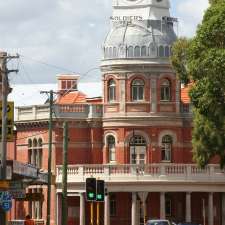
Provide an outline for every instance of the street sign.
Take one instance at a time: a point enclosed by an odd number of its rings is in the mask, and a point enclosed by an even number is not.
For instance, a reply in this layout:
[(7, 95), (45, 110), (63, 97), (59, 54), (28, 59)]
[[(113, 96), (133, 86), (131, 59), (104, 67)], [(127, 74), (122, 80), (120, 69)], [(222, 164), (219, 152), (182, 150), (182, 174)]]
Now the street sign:
[[(13, 134), (14, 118), (14, 102), (7, 102), (7, 139), (8, 141), (12, 141), (13, 139)], [(2, 125), (2, 101), (0, 101), (0, 135), (1, 137)]]
[(3, 203), (2, 201), (1, 207), (5, 212), (9, 211), (12, 207), (12, 201), (4, 201)]
[(25, 189), (19, 189), (15, 190), (11, 190), (9, 191), (13, 199), (24, 199), (26, 197), (26, 193)]
[(12, 207), (12, 198), (11, 194), (7, 191), (2, 191), (4, 192), (0, 192), (0, 202), (1, 208), (5, 211), (9, 211)]

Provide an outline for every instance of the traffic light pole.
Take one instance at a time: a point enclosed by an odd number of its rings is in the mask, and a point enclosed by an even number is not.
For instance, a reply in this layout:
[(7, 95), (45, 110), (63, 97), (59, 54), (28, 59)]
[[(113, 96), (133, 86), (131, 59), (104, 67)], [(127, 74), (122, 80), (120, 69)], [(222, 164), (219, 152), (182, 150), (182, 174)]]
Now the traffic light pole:
[(97, 225), (100, 225), (99, 221), (100, 223), (100, 217), (99, 219), (100, 215), (100, 211), (99, 213), (100, 210), (99, 207), (100, 209), (100, 204), (101, 203), (97, 202)]
[(94, 214), (94, 208), (93, 210), (94, 206), (94, 202), (91, 202), (90, 205), (90, 215), (91, 213), (90, 217), (91, 215), (90, 221), (90, 225), (93, 225), (94, 224), (93, 220)]
[[(2, 119), (1, 117), (2, 122), (1, 127), (2, 125), (1, 138), (1, 180), (5, 180), (7, 175), (6, 172), (6, 168), (7, 148), (7, 101), (8, 95), (10, 91), (8, 80), (8, 74), (11, 72), (18, 72), (18, 70), (8, 70), (7, 67), (7, 59), (17, 58), (20, 56), (10, 56), (5, 52), (0, 52), (0, 71), (2, 78)], [(0, 213), (0, 224), (5, 225), (7, 224), (7, 221), (6, 214), (1, 208)]]
[(68, 122), (64, 122), (63, 125), (63, 165), (62, 182), (62, 218), (61, 225), (67, 225), (67, 220), (68, 216), (67, 209), (67, 167), (68, 143)]

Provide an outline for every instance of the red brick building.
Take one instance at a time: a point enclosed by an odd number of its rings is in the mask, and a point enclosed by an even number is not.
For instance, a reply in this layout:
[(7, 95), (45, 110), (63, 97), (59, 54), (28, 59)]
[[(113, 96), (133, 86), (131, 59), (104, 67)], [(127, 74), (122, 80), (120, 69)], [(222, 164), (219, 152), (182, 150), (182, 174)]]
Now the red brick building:
[[(55, 182), (52, 186), (52, 205), (51, 224), (61, 225), (62, 161), (62, 124), (65, 120), (69, 121), (68, 180), (68, 224), (83, 225), (90, 223), (90, 204), (85, 201), (85, 178), (92, 176), (105, 180), (107, 189), (106, 201), (100, 205), (100, 225), (140, 225), (150, 218), (167, 218), (177, 222), (182, 221), (193, 222), (210, 225), (225, 225), (225, 180), (224, 171), (221, 171), (216, 159), (204, 169), (200, 169), (192, 160), (191, 132), (192, 128), (192, 114), (188, 96), (188, 87), (182, 88), (171, 67), (169, 60), (172, 45), (176, 38), (173, 27), (174, 19), (169, 16), (169, 0), (118, 0), (113, 2), (113, 15), (111, 19), (111, 29), (105, 40), (103, 48), (104, 55), (101, 63), (103, 94), (102, 98), (89, 98), (83, 93), (77, 90), (77, 76), (71, 75), (62, 75), (58, 77), (59, 94), (54, 106), (53, 159), (52, 171), (56, 176)], [(43, 169), (47, 169), (48, 123), (49, 105), (22, 107), (17, 108), (17, 127), (16, 150), (18, 160), (34, 164)], [(14, 212), (17, 219), (24, 216), (25, 211), (29, 211), (33, 218), (46, 218), (46, 187), (36, 185), (28, 188), (30, 192), (44, 192), (44, 201), (21, 203), (17, 203)]]

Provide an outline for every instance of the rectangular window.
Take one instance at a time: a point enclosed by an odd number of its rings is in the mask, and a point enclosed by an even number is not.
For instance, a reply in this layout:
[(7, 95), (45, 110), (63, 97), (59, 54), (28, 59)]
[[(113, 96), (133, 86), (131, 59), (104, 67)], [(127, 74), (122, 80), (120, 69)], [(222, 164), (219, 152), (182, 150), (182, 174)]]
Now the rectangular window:
[(143, 100), (144, 98), (144, 91), (142, 87), (139, 87), (138, 91), (139, 89), (139, 95), (138, 100)]
[(64, 90), (66, 89), (66, 81), (61, 81), (61, 89)]

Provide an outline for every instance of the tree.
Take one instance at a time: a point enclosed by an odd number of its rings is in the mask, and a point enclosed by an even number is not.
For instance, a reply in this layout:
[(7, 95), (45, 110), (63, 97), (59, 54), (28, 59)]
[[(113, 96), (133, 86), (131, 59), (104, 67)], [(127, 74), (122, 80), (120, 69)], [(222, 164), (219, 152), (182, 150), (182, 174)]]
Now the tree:
[[(204, 166), (209, 162), (211, 158), (217, 155), (220, 159), (221, 167), (224, 167), (225, 163), (225, 18), (225, 0), (214, 0), (210, 1), (211, 5), (205, 13), (202, 23), (198, 28), (196, 35), (192, 40), (187, 40), (188, 45), (183, 45), (185, 48), (181, 50), (176, 47), (181, 40), (180, 40), (174, 45), (173, 52), (176, 55), (171, 58), (173, 67), (183, 81), (192, 80), (194, 84), (189, 93), (194, 110), (194, 125), (192, 141), (193, 145), (194, 158), (200, 166)], [(180, 52), (185, 53), (185, 57), (181, 57), (175, 64), (173, 58)], [(181, 41), (185, 44), (185, 39)], [(183, 72), (181, 68), (186, 68)]]

